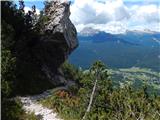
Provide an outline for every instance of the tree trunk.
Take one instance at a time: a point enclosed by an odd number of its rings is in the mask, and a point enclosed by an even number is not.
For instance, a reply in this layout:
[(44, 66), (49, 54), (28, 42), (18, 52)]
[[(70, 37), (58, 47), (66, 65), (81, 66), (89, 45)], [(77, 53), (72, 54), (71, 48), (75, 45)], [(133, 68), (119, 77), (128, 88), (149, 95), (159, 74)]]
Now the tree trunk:
[(97, 79), (96, 78), (94, 85), (90, 98), (90, 100), (86, 111), (84, 116), (83, 116), (82, 120), (85, 120), (85, 118), (88, 112), (89, 114), (91, 107), (93, 100), (93, 99), (95, 92), (97, 83)]

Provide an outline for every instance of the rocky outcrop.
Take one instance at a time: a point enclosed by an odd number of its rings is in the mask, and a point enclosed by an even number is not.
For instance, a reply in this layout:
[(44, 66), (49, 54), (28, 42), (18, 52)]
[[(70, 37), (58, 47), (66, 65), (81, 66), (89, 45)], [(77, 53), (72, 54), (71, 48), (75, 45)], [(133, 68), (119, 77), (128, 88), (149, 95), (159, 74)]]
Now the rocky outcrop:
[(77, 38), (77, 34), (76, 30), (74, 26), (70, 20), (69, 18), (70, 14), (70, 2), (63, 2), (63, 3), (55, 1), (53, 1), (49, 4), (51, 4), (49, 8), (47, 8), (46, 13), (47, 18), (49, 19), (45, 24), (45, 28), (43, 30), (47, 35), (44, 37), (50, 37), (49, 39), (44, 38), (45, 41), (50, 41), (58, 43), (64, 43), (66, 46), (67, 51), (70, 53), (73, 49), (77, 47), (78, 43)]
[[(69, 2), (65, 2), (51, 1), (46, 7), (44, 15), (42, 18), (45, 18), (42, 23), (40, 18), (36, 25), (31, 28), (22, 28), (23, 32), (24, 31), (22, 35), (16, 35), (20, 38), (16, 37), (17, 40), (15, 44), (16, 44), (15, 50), (16, 56), (16, 79), (18, 79), (19, 83), (25, 85), (17, 86), (22, 90), (27, 91), (29, 90), (30, 92), (34, 91), (30, 88), (36, 88), (36, 91), (39, 91), (38, 88), (38, 85), (41, 91), (43, 86), (49, 86), (52, 84), (48, 83), (43, 83), (49, 80), (50, 81), (56, 86), (64, 84), (66, 84), (66, 81), (64, 77), (63, 72), (60, 67), (63, 63), (68, 57), (71, 53), (78, 45), (77, 34), (76, 29), (72, 23), (69, 18), (70, 14), (70, 4)], [(26, 86), (25, 88), (20, 86)], [(33, 86), (37, 86), (37, 87), (33, 87)]]
[(67, 59), (69, 55), (78, 45), (77, 34), (76, 29), (72, 23), (69, 18), (70, 14), (70, 4), (69, 2), (65, 2), (51, 1), (49, 5), (45, 11), (45, 16), (46, 16), (48, 20), (45, 22), (44, 23), (44, 28), (40, 31), (42, 31), (42, 34), (40, 38), (39, 42), (34, 48), (34, 50), (37, 61), (39, 61), (40, 65), (41, 65), (41, 69), (52, 83), (56, 85), (65, 83), (65, 80), (63, 76), (63, 71), (59, 68), (62, 63)]

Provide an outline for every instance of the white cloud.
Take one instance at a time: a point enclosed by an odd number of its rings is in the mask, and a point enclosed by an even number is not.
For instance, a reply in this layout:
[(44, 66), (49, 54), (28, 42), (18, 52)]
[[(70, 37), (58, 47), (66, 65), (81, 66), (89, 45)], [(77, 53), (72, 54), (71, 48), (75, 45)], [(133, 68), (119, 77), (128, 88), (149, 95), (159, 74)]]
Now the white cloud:
[(77, 30), (80, 31), (85, 27), (90, 27), (94, 28), (108, 32), (116, 33), (120, 33), (125, 32), (126, 29), (144, 29), (148, 28), (153, 30), (160, 31), (157, 26), (160, 21), (160, 8), (157, 7), (159, 6), (155, 4), (151, 4), (137, 5), (133, 4), (133, 6), (128, 6), (124, 4), (123, 0), (107, 0), (102, 2), (98, 2), (98, 0), (75, 0), (75, 1), (71, 6), (71, 19), (76, 26)]
[(137, 30), (149, 29), (155, 31), (160, 31), (159, 27), (160, 25), (160, 8), (157, 7), (159, 6), (152, 4), (150, 5), (145, 5), (139, 6), (141, 5), (137, 6), (139, 5), (133, 6), (130, 10), (130, 11), (132, 14), (132, 16), (130, 20), (129, 21), (129, 25), (130, 29), (139, 29)]
[(152, 5), (135, 6), (133, 6), (132, 11), (133, 11), (132, 14), (133, 12), (132, 19), (136, 21), (134, 22), (144, 22), (148, 23), (153, 22), (158, 22), (160, 18), (159, 19), (160, 15), (159, 17), (160, 13), (160, 9), (158, 9), (158, 6), (152, 4)]
[(112, 21), (118, 21), (120, 20), (129, 18), (129, 15), (121, 0), (113, 1), (107, 1), (104, 3), (98, 2), (95, 0), (84, 0), (86, 1), (79, 0), (75, 0), (75, 2), (71, 7), (71, 17), (72, 21), (76, 24), (89, 24), (87, 23), (103, 24)]
[[(29, 7), (24, 7), (25, 14), (26, 13), (28, 13), (28, 11), (32, 11), (33, 10)], [(40, 10), (36, 8), (36, 14), (39, 15), (40, 14)]]

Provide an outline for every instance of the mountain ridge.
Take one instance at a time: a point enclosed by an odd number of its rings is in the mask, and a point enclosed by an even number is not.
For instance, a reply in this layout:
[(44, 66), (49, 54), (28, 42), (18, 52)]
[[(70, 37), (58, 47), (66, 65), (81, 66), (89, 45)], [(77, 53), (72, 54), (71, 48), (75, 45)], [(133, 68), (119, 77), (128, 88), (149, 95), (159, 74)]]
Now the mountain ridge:
[(90, 36), (96, 34), (100, 33), (98, 32), (103, 32), (108, 33), (114, 35), (121, 35), (129, 33), (133, 33), (137, 34), (135, 33), (140, 34), (160, 34), (160, 31), (155, 31), (148, 29), (140, 30), (132, 29), (134, 30), (130, 30), (128, 29), (124, 31), (126, 32), (122, 33), (116, 33), (116, 34), (108, 32), (101, 30), (95, 29), (91, 27), (85, 27), (80, 31), (79, 30), (78, 35), (81, 36)]
[[(159, 61), (160, 51), (159, 52), (160, 44), (160, 33), (156, 32), (152, 33), (145, 33), (147, 32), (140, 33), (136, 33), (139, 31), (128, 31), (124, 34), (115, 34), (107, 33), (103, 31), (96, 31), (96, 34), (88, 34), (87, 32), (87, 35), (82, 34), (78, 34), (79, 43), (79, 47), (73, 52), (69, 58), (70, 62), (78, 66), (84, 67), (85, 68), (90, 66), (96, 59), (100, 59), (110, 67), (113, 68), (119, 68), (123, 67), (124, 68), (136, 66), (137, 67), (145, 67), (154, 69), (159, 70), (160, 60)], [(80, 60), (78, 60), (79, 55), (81, 57), (86, 59)]]

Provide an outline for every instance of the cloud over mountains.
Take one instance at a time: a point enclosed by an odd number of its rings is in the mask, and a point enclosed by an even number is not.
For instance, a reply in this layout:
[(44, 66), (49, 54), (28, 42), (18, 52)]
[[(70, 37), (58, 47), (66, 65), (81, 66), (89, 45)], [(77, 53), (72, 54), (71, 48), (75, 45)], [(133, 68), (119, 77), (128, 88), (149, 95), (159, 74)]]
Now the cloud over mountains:
[(80, 31), (85, 27), (90, 27), (112, 33), (122, 33), (126, 31), (128, 29), (135, 29), (137, 30), (150, 29), (154, 31), (160, 31), (158, 27), (158, 24), (160, 24), (160, 7), (158, 6), (158, 2), (157, 4), (153, 3), (140, 4), (138, 3), (134, 4), (125, 2), (122, 0), (98, 0), (75, 0), (73, 4), (71, 6), (71, 15), (70, 17), (73, 22), (76, 26), (77, 30)]

